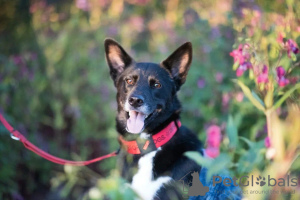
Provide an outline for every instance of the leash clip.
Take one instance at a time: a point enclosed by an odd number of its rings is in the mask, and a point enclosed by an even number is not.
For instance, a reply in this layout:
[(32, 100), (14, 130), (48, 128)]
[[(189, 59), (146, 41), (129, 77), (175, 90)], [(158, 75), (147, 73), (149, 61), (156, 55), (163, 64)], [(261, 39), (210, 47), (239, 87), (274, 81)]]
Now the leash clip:
[(11, 133), (10, 132), (10, 137), (14, 140), (19, 141), (21, 139), (15, 136)]

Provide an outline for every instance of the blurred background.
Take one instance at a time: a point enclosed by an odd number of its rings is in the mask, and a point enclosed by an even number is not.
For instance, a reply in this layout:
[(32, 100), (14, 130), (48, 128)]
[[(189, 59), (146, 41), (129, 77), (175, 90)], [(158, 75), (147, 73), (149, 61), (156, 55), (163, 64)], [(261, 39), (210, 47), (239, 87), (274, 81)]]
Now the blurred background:
[[(266, 136), (266, 121), (263, 114), (254, 109), (241, 90), (230, 80), (237, 77), (232, 69), (233, 59), (229, 55), (240, 35), (252, 37), (257, 28), (269, 32), (282, 23), (287, 12), (299, 12), (299, 2), (291, 0), (276, 0), (272, 1), (254, 0), (209, 0), (205, 1), (191, 0), (77, 0), (73, 1), (45, 0), (1, 0), (0, 5), (0, 108), (9, 122), (32, 142), (47, 152), (66, 159), (83, 160), (94, 158), (118, 149), (117, 134), (115, 129), (116, 104), (115, 99), (116, 91), (110, 78), (105, 59), (103, 42), (106, 37), (115, 38), (138, 61), (160, 62), (181, 44), (190, 40), (193, 45), (193, 62), (186, 82), (178, 94), (183, 106), (181, 121), (195, 132), (204, 143), (206, 138), (205, 130), (211, 125), (218, 125), (224, 133), (229, 114), (233, 116), (239, 135), (261, 144)], [(8, 132), (1, 124), (0, 129), (0, 199), (132, 199), (133, 192), (121, 186), (124, 182), (115, 170), (116, 158), (111, 158), (86, 167), (61, 166), (45, 160), (25, 149), (21, 143), (11, 139)], [(266, 164), (259, 159), (247, 165), (249, 172), (254, 169), (263, 169)], [(300, 27), (298, 18), (298, 28), (294, 31), (299, 35)], [(245, 173), (243, 170), (235, 173)]]

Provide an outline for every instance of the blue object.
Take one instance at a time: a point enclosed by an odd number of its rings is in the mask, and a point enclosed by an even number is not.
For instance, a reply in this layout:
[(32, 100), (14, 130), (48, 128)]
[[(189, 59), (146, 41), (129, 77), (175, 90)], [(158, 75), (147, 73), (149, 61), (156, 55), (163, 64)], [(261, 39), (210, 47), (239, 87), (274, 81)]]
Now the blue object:
[[(212, 177), (209, 181), (206, 181), (207, 168), (202, 168), (199, 177), (200, 180), (203, 185), (209, 187), (209, 191), (207, 192), (205, 196), (193, 196), (189, 197), (189, 200), (238, 200), (242, 199), (242, 191), (240, 187), (238, 186), (234, 186), (233, 181), (230, 184), (230, 186), (224, 186), (222, 182), (218, 183), (214, 186), (213, 185), (213, 181)], [(230, 176), (217, 174), (224, 180), (226, 178), (232, 179)]]

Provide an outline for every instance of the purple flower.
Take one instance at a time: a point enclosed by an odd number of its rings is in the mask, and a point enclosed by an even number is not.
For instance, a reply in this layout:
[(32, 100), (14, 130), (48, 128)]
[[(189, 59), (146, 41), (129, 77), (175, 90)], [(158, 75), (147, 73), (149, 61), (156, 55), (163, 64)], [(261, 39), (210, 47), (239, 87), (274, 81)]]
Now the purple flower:
[(277, 76), (279, 78), (283, 77), (285, 74), (285, 69), (281, 66), (280, 66), (276, 68)]
[(197, 82), (198, 89), (199, 87), (200, 89), (205, 87), (206, 83), (205, 79), (203, 78), (199, 78)]
[(264, 142), (265, 144), (266, 149), (267, 148), (271, 147), (271, 142), (269, 137), (266, 137)]
[(291, 51), (295, 54), (297, 54), (299, 51), (298, 47), (296, 42), (291, 39), (289, 39), (288, 41), (287, 39), (287, 44), (288, 54), (290, 57), (290, 51)]
[(24, 63), (22, 57), (18, 55), (14, 55), (12, 58), (14, 63), (16, 64), (14, 65), (23, 65)]
[(244, 72), (248, 69), (252, 68), (252, 64), (249, 62), (245, 62), (239, 66), (236, 71), (236, 75), (239, 77), (243, 75)]
[(279, 87), (284, 87), (290, 83), (290, 81), (284, 77), (286, 72), (285, 73), (285, 69), (281, 66), (280, 66), (276, 68), (277, 76), (277, 80)]

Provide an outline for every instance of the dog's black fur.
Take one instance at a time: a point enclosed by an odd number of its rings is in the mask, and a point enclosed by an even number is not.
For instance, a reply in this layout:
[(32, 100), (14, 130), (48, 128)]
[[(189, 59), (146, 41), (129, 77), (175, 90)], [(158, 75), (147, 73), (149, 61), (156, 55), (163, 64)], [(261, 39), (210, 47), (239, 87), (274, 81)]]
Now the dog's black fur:
[[(139, 101), (131, 103), (131, 108), (138, 112), (143, 112), (140, 110), (141, 104), (147, 106), (146, 113), (148, 116), (144, 122), (144, 128), (143, 132), (154, 135), (166, 127), (169, 123), (178, 119), (180, 114), (181, 106), (176, 94), (186, 79), (187, 75), (192, 59), (192, 45), (188, 42), (181, 46), (165, 60), (159, 64), (135, 62), (118, 43), (111, 39), (105, 39), (105, 46), (106, 57), (110, 70), (110, 74), (117, 89), (118, 114), (116, 119), (117, 125), (117, 130), (126, 140), (139, 139), (139, 134), (132, 134), (127, 131), (126, 124), (128, 117), (128, 110), (125, 109), (125, 105), (129, 98), (133, 97)], [(193, 161), (182, 154), (188, 151), (196, 151), (201, 152), (201, 143), (195, 134), (185, 127), (181, 126), (170, 141), (162, 146), (161, 150), (157, 151), (153, 159), (153, 181), (162, 176), (170, 176), (174, 181), (178, 180), (191, 171), (200, 171), (201, 167)], [(143, 152), (138, 155), (132, 155), (121, 149), (120, 156), (120, 166), (122, 166), (122, 176), (130, 182), (135, 174), (139, 159), (149, 152)], [(180, 192), (170, 183), (159, 189), (153, 199), (182, 199)], [(185, 181), (186, 183), (190, 182), (191, 176), (186, 176)], [(156, 150), (152, 143), (150, 150)]]

